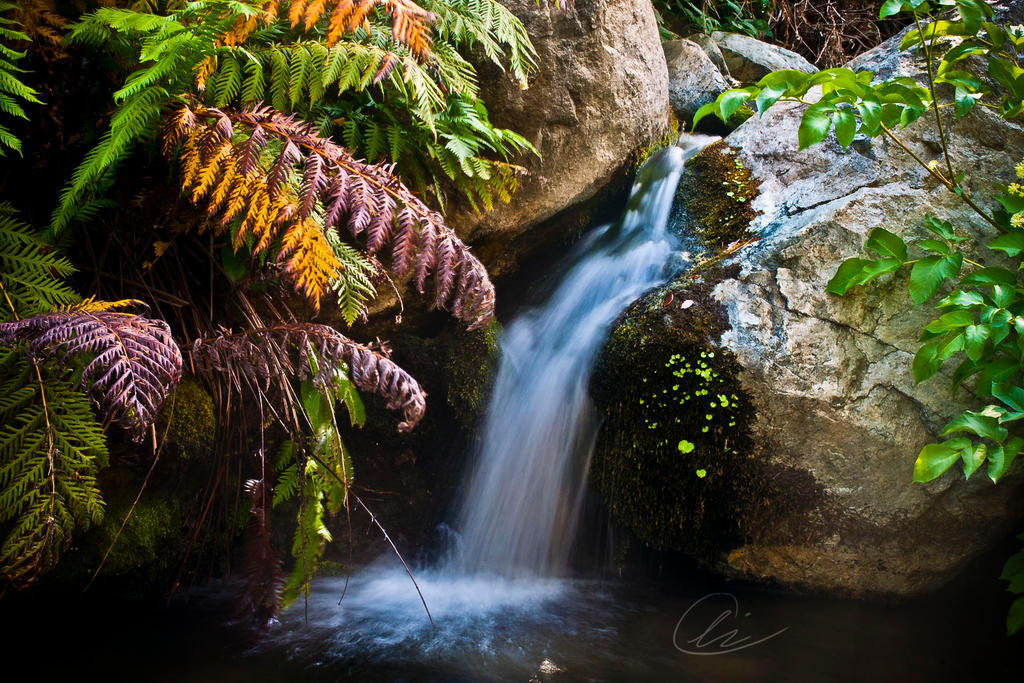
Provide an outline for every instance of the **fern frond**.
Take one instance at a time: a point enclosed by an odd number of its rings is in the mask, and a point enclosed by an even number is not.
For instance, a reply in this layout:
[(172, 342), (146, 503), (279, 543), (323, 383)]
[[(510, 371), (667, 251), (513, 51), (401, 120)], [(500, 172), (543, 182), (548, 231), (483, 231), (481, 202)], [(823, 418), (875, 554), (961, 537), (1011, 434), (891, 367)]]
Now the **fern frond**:
[(3, 202), (0, 206), (0, 289), (3, 295), (0, 299), (0, 322), (13, 320), (74, 303), (80, 298), (62, 281), (73, 273), (74, 269), (69, 262), (52, 251), (47, 251), (44, 244), (33, 235), (28, 225), (16, 218), (16, 211), (8, 204)]
[[(352, 33), (367, 25), (372, 13), (379, 7), (389, 15), (392, 27), (391, 33), (394, 40), (405, 45), (421, 61), (427, 61), (430, 56), (431, 41), (430, 32), (435, 16), (410, 0), (288, 0), (288, 22), (293, 29), (301, 26), (308, 33), (323, 16), (327, 16), (327, 44), (334, 45), (343, 35)], [(269, 0), (263, 5), (267, 23), (274, 21), (280, 16), (281, 6), (285, 0)], [(237, 31), (232, 37), (237, 40)]]
[[(493, 317), (494, 290), (483, 266), (436, 212), (432, 211), (394, 176), (387, 167), (357, 161), (341, 147), (315, 133), (312, 126), (265, 107), (240, 111), (201, 108), (176, 120), (191, 122), (193, 128), (185, 131), (182, 143), (183, 192), (204, 199), (202, 170), (251, 159), (254, 168), (238, 183), (250, 188), (236, 204), (249, 206), (237, 234), (258, 236), (257, 252), (270, 243), (267, 237), (284, 229), (293, 242), (296, 235), (308, 236), (305, 245), (319, 244), (325, 229), (345, 227), (354, 238), (364, 237), (367, 250), (375, 254), (402, 237), (403, 249), (417, 252), (415, 283), (421, 293), (430, 272), (437, 272), (436, 306), (449, 307), (456, 316), (470, 323), (471, 329), (484, 325)], [(337, 262), (327, 258), (327, 252), (310, 247), (298, 261), (290, 260), (284, 275), (317, 306), (322, 292), (316, 285)], [(311, 194), (323, 206), (324, 214), (316, 239), (303, 206), (312, 206)], [(262, 150), (270, 138), (281, 143), (272, 158), (256, 160), (248, 147), (256, 137)], [(306, 198), (300, 207), (286, 178), (301, 171)], [(180, 141), (175, 137), (183, 126), (172, 126), (164, 148), (173, 148)], [(449, 280), (456, 278), (467, 285), (463, 288), (451, 288)], [(393, 262), (392, 269), (397, 273), (407, 269)], [(233, 150), (226, 155), (221, 152), (229, 143)], [(297, 252), (290, 249), (281, 255), (288, 257)], [(404, 209), (402, 222), (395, 218)], [(198, 175), (188, 169), (198, 167)], [(221, 215), (221, 223), (231, 219)], [(229, 198), (229, 210), (235, 208)]]
[(42, 573), (54, 566), (74, 533), (97, 523), (102, 519), (103, 503), (95, 484), (96, 468), (106, 465), (108, 455), (102, 430), (93, 417), (89, 401), (61, 378), (40, 379), (23, 354), (7, 353), (0, 361), (0, 395), (5, 397), (0, 408), (4, 418), (0, 431), (0, 523), (7, 531), (0, 550), (0, 575), (18, 589), (28, 586)]
[(341, 265), (339, 274), (331, 284), (337, 296), (339, 309), (342, 317), (348, 325), (365, 316), (366, 305), (376, 294), (376, 289), (373, 283), (373, 276), (376, 272), (375, 264), (363, 257), (357, 249), (341, 241), (335, 230), (327, 230), (326, 237)]
[[(29, 119), (22, 106), (22, 103), (43, 104), (38, 97), (39, 92), (25, 84), (20, 79), (25, 72), (14, 64), (24, 57), (26, 53), (17, 51), (10, 47), (10, 42), (31, 40), (25, 32), (11, 28), (4, 28), (0, 38), (0, 100), (4, 103), (2, 109), (5, 114), (14, 118)], [(5, 126), (0, 126), (0, 157), (5, 156), (8, 150), (21, 154), (21, 141)], [(21, 26), (20, 22), (3, 17), (5, 13), (18, 9), (16, 5), (0, 1), (0, 19), (9, 26)]]
[(28, 342), (28, 356), (38, 362), (55, 357), (61, 367), (68, 367), (74, 358), (82, 356), (90, 358), (80, 376), (79, 387), (95, 400), (106, 421), (119, 424), (140, 439), (153, 422), (164, 400), (180, 379), (182, 357), (166, 323), (112, 309), (137, 305), (141, 302), (127, 301), (105, 304), (91, 300), (64, 311), (39, 314), (17, 321), (0, 323), (0, 346), (9, 346), (22, 341)]
[(246, 382), (268, 387), (273, 375), (271, 368), (277, 368), (286, 375), (303, 379), (311, 374), (305, 357), (311, 348), (320, 361), (312, 382), (320, 387), (330, 384), (337, 369), (347, 367), (351, 382), (361, 390), (373, 392), (385, 398), (389, 409), (403, 411), (404, 419), (398, 426), (399, 431), (407, 431), (413, 428), (424, 415), (426, 394), (416, 380), (387, 357), (364, 345), (355, 342), (328, 326), (309, 323), (279, 325), (233, 333), (222, 333), (213, 338), (196, 340), (192, 348), (192, 356), (196, 361), (213, 370), (225, 373), (238, 390)]

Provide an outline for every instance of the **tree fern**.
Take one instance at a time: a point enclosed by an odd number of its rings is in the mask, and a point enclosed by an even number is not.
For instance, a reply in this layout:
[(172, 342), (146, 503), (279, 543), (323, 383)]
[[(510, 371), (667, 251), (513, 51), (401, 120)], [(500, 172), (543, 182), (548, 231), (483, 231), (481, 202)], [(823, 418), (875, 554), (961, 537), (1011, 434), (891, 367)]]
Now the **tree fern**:
[(102, 518), (102, 500), (95, 486), (95, 472), (107, 463), (107, 453), (104, 436), (92, 413), (90, 402), (65, 380), (51, 376), (41, 380), (37, 367), (16, 351), (0, 352), (0, 395), (5, 397), (0, 408), (3, 419), (0, 429), (0, 524), (8, 530), (0, 550), (0, 570), (5, 580), (17, 587), (27, 586), (42, 573), (54, 566), (75, 533), (98, 523)]
[[(391, 270), (400, 278), (411, 272), (414, 283), (421, 293), (429, 275), (434, 274), (436, 307), (448, 306), (455, 316), (470, 323), (470, 329), (484, 325), (493, 317), (494, 289), (482, 265), (441, 219), (384, 167), (358, 161), (339, 146), (315, 133), (311, 126), (267, 108), (240, 111), (180, 108), (165, 133), (165, 151), (179, 150), (183, 191), (223, 225), (238, 221), (233, 240), (237, 247), (251, 238), (256, 254), (267, 250), (280, 236), (284, 275), (317, 307), (329, 282), (337, 278), (340, 264), (323, 231), (334, 227), (345, 228), (352, 238), (361, 240), (366, 250), (376, 254), (391, 246)], [(296, 190), (294, 179), (302, 178)], [(278, 143), (271, 153), (270, 142)]]
[[(20, 23), (4, 15), (19, 7), (7, 2), (0, 2), (0, 111), (6, 116), (28, 120), (28, 117), (23, 107), (24, 103), (42, 104), (36, 90), (24, 84), (19, 78), (26, 72), (16, 66), (17, 62), (24, 57), (26, 53), (17, 51), (10, 47), (11, 43), (30, 40), (28, 36), (20, 30)], [(5, 156), (7, 149), (21, 154), (21, 141), (5, 126), (0, 123), (0, 157)]]
[(48, 311), (55, 307), (67, 306), (80, 299), (63, 281), (75, 271), (68, 261), (51, 250), (45, 251), (45, 245), (34, 236), (27, 224), (17, 219), (16, 213), (9, 203), (0, 203), (0, 284), (5, 300), (0, 303), (0, 322), (25, 317), (41, 311)]
[(79, 373), (79, 385), (95, 402), (104, 418), (129, 430), (138, 441), (155, 421), (156, 416), (166, 397), (176, 386), (181, 376), (182, 357), (166, 323), (115, 309), (139, 307), (141, 301), (97, 302), (89, 300), (60, 311), (37, 314), (21, 320), (0, 323), (0, 346), (11, 346), (22, 341), (28, 342), (28, 356), (38, 361), (55, 358), (61, 367), (66, 367), (79, 357), (87, 358), (85, 366)]

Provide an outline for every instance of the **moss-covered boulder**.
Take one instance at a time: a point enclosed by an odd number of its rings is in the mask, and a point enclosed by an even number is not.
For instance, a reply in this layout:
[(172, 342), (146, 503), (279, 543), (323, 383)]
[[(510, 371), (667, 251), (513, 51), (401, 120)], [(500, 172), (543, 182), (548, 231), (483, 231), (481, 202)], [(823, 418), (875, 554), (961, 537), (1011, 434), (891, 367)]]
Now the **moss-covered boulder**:
[(758, 183), (737, 155), (736, 150), (720, 140), (708, 146), (689, 162), (679, 184), (673, 209), (672, 224), (677, 231), (681, 229), (698, 238), (709, 252), (717, 253), (732, 243), (744, 239), (751, 222), (758, 215), (752, 204), (758, 193)]
[[(637, 300), (617, 321), (595, 369), (591, 386), (595, 402), (605, 418), (595, 449), (590, 475), (612, 517), (650, 548), (683, 552), (704, 564), (712, 564), (748, 534), (754, 520), (766, 513), (765, 504), (781, 472), (767, 477), (749, 436), (750, 404), (737, 376), (741, 370), (733, 355), (718, 342), (726, 324), (722, 308), (709, 295), (720, 272), (700, 280), (684, 277)], [(787, 507), (797, 504), (789, 497)]]

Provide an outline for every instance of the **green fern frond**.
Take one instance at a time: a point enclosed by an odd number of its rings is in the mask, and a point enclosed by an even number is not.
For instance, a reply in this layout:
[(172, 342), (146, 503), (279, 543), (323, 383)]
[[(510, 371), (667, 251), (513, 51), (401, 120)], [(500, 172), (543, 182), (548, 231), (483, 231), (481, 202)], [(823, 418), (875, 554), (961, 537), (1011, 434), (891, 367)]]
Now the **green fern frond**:
[(6, 397), (0, 409), (5, 418), (0, 431), (0, 524), (9, 524), (0, 551), (0, 572), (6, 581), (19, 588), (30, 584), (38, 575), (54, 566), (74, 533), (100, 523), (104, 505), (95, 484), (95, 474), (98, 468), (106, 465), (108, 456), (102, 429), (93, 416), (90, 402), (66, 380), (48, 375), (42, 381), (22, 353), (4, 355), (0, 370), (0, 393)]
[(34, 236), (28, 225), (16, 218), (16, 213), (9, 203), (1, 203), (0, 208), (0, 284), (3, 296), (0, 300), (0, 323), (25, 317), (77, 302), (80, 298), (62, 281), (75, 271), (69, 262), (52, 251), (45, 251), (45, 245)]
[(339, 270), (339, 276), (330, 283), (337, 295), (339, 309), (346, 324), (351, 325), (365, 314), (367, 304), (377, 294), (372, 278), (376, 271), (374, 265), (364, 257), (361, 251), (341, 241), (335, 230), (328, 230), (326, 236), (342, 266)]
[[(38, 91), (24, 84), (19, 77), (27, 71), (17, 67), (16, 62), (23, 58), (26, 53), (17, 51), (3, 43), (29, 40), (28, 36), (21, 31), (7, 27), (20, 26), (19, 23), (1, 15), (18, 8), (14, 4), (0, 1), (0, 111), (13, 118), (28, 119), (22, 103), (42, 104), (38, 97)], [(0, 125), (0, 157), (5, 156), (8, 150), (21, 154), (21, 141), (6, 126)]]

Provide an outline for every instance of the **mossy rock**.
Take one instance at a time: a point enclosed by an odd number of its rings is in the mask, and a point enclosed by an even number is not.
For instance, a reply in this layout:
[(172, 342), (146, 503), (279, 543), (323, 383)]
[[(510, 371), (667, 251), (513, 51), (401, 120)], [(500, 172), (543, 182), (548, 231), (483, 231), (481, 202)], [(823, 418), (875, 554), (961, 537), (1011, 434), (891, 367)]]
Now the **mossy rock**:
[(213, 399), (199, 383), (191, 378), (183, 378), (167, 399), (157, 419), (157, 434), (162, 438), (166, 438), (166, 446), (170, 446), (176, 454), (185, 459), (200, 458), (210, 455), (213, 450), (217, 424)]
[(591, 465), (591, 478), (612, 518), (650, 549), (680, 552), (706, 566), (715, 566), (729, 550), (802, 519), (804, 511), (813, 507), (822, 493), (813, 478), (773, 463), (770, 443), (753, 441), (749, 431), (755, 417), (750, 399), (742, 386), (740, 362), (719, 341), (728, 324), (724, 309), (710, 294), (719, 281), (735, 275), (735, 269), (707, 269), (700, 278), (687, 275), (652, 291), (630, 306), (617, 320), (596, 365), (590, 390), (604, 418)]
[(619, 318), (604, 349), (592, 380), (592, 392), (606, 419), (597, 443), (591, 474), (613, 518), (634, 533), (648, 547), (709, 557), (738, 536), (738, 526), (731, 505), (749, 443), (747, 428), (751, 409), (737, 378), (739, 367), (732, 354), (717, 344), (725, 322), (720, 306), (709, 297), (710, 285), (680, 281), (641, 298)]
[(733, 242), (744, 239), (751, 222), (757, 215), (751, 204), (758, 194), (758, 184), (753, 178), (750, 170), (744, 166), (733, 149), (720, 140), (710, 145), (692, 159), (688, 164), (677, 191), (673, 224), (687, 226), (690, 232), (698, 236), (709, 251), (718, 252)]
[(484, 328), (468, 332), (461, 329), (450, 334), (450, 338), (442, 340), (445, 357), (443, 368), (443, 376), (446, 387), (446, 400), (455, 417), (465, 425), (474, 424), (484, 410), (494, 378), (498, 353), (498, 340), (501, 330), (500, 324), (495, 320)]
[(105, 499), (104, 517), (100, 524), (77, 539), (47, 580), (50, 585), (84, 586), (102, 562), (102, 570), (98, 577), (100, 583), (116, 582), (119, 589), (140, 590), (144, 592), (165, 590), (178, 566), (188, 540), (185, 525), (185, 506), (177, 489), (148, 485), (132, 509), (141, 484), (136, 472), (120, 467), (101, 472), (99, 484)]

